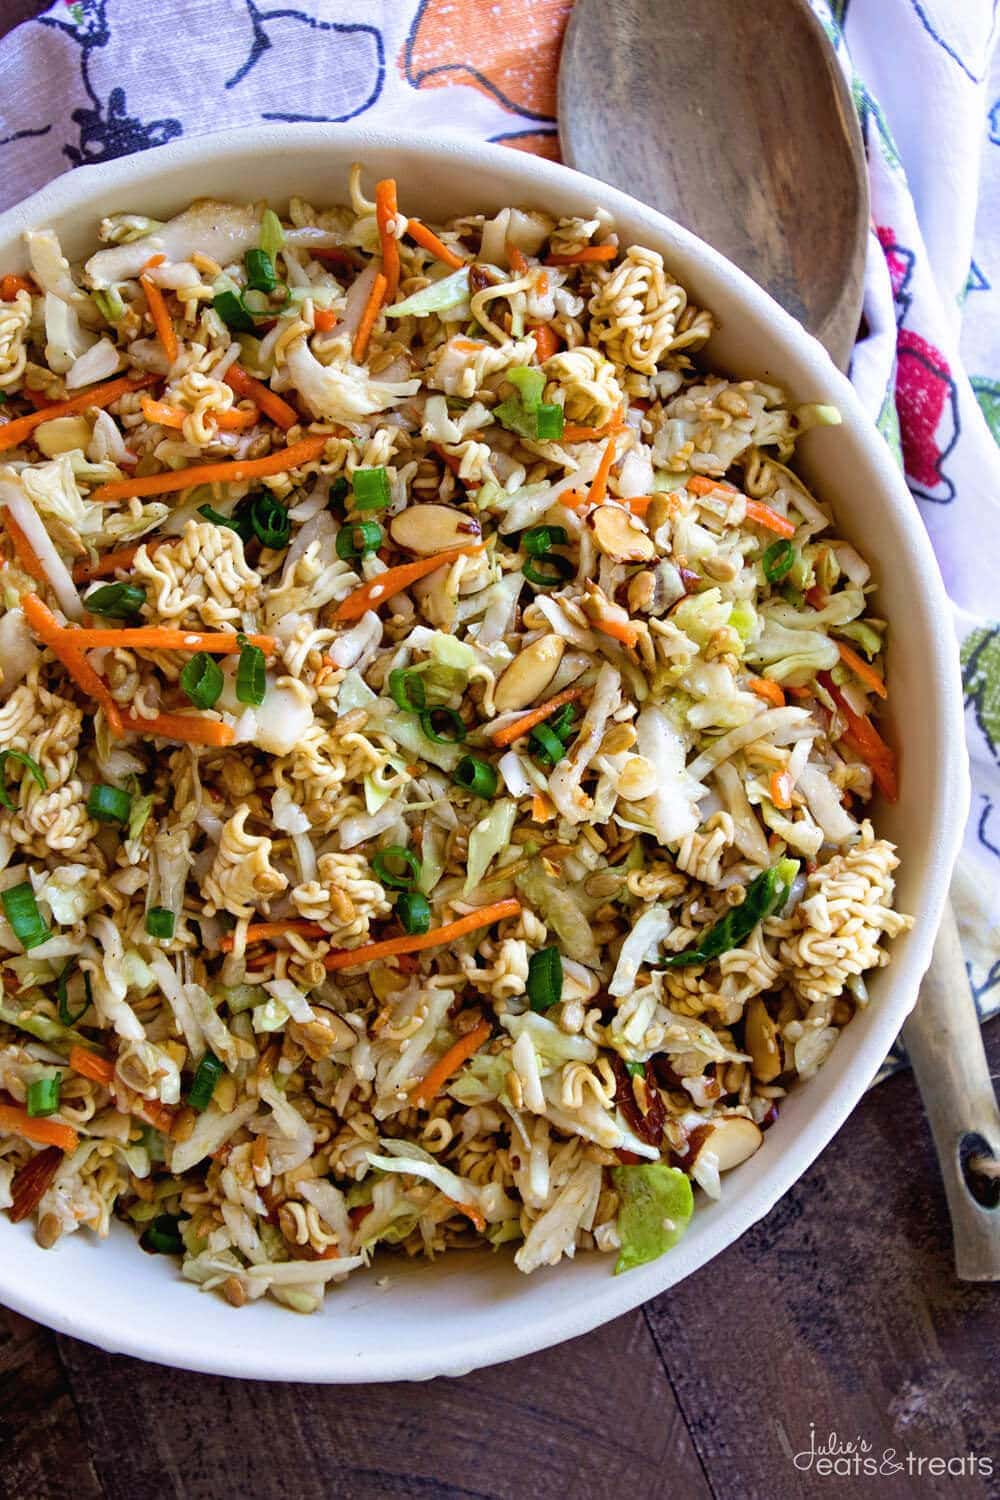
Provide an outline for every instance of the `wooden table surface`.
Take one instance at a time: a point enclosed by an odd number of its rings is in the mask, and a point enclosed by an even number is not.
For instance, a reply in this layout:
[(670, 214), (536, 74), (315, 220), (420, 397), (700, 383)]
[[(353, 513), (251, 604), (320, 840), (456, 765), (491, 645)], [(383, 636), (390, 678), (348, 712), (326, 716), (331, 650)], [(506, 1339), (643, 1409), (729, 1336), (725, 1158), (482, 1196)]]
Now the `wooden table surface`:
[[(771, 1214), (710, 1265), (668, 1294), (590, 1335), (529, 1358), (455, 1380), (348, 1388), (269, 1385), (187, 1374), (100, 1352), (0, 1308), (0, 1497), (4, 1500), (135, 1500), (138, 1496), (167, 1500), (388, 1500), (392, 1497), (613, 1500), (635, 1495), (683, 1500), (799, 1500), (830, 1484), (838, 1497), (954, 1497), (977, 1500), (1000, 1495), (997, 1357), (1000, 1350), (1000, 1292), (954, 1280), (943, 1192), (914, 1082), (902, 1074), (871, 1092), (816, 1164)], [(791, 1458), (810, 1449), (812, 1424), (818, 1447), (833, 1430), (844, 1444), (862, 1439), (877, 1476), (826, 1477)], [(39, 0), (1, 0), (0, 33), (43, 8)], [(988, 1028), (992, 1067), (1000, 1073), (1000, 1020)]]

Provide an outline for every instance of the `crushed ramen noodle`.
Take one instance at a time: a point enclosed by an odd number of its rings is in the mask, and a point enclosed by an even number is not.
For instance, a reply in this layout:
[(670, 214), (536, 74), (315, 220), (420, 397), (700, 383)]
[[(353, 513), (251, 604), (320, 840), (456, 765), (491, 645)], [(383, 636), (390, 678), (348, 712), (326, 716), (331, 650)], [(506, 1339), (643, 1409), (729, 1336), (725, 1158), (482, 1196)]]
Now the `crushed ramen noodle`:
[(624, 1270), (667, 1252), (684, 1232), (695, 1200), (761, 1146), (788, 1090), (827, 1059), (908, 919), (893, 910), (895, 855), (865, 811), (873, 794), (895, 797), (895, 760), (876, 723), (884, 695), (885, 623), (871, 612), (870, 569), (790, 466), (804, 431), (840, 420), (832, 407), (796, 404), (775, 385), (716, 374), (699, 354), (714, 326), (652, 249), (620, 245), (606, 215), (570, 220), (513, 208), (430, 227), (401, 213), (392, 180), (369, 198), (355, 168), (348, 206), (197, 203), (166, 223), (124, 211), (103, 220), (90, 258), (71, 266), (51, 228), (26, 235), (27, 271), (0, 280), (0, 518), (3, 530), (0, 713), (0, 1206), (50, 1248), (66, 1234), (126, 1220), (147, 1250), (177, 1257), (185, 1278), (237, 1306), (266, 1294), (303, 1313), (382, 1247), (429, 1257), (456, 1245), (508, 1245), (524, 1273), (595, 1248)]

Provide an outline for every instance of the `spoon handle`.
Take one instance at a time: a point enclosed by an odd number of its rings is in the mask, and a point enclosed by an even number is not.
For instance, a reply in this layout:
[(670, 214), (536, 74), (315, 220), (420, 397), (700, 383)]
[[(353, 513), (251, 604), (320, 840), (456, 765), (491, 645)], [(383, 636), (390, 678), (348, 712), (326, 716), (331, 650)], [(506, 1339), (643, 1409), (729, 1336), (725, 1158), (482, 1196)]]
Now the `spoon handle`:
[(949, 901), (935, 945), (931, 963), (923, 981), (916, 1008), (904, 1026), (903, 1039), (916, 1076), (932, 1132), (946, 1192), (953, 1233), (956, 1274), (963, 1281), (1000, 1280), (1000, 1206), (995, 1178), (977, 1175), (978, 1197), (970, 1189), (969, 1157), (992, 1158), (1000, 1165), (1000, 1114), (987, 1063), (977, 1011), (967, 976), (954, 913)]

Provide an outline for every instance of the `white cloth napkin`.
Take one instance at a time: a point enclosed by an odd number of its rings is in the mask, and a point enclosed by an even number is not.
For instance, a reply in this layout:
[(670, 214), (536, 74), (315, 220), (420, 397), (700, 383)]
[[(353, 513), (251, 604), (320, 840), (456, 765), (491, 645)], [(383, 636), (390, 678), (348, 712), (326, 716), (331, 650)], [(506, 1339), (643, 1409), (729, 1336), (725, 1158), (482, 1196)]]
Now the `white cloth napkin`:
[[(964, 664), (974, 796), (956, 889), (967, 958), (981, 1010), (1000, 1009), (1000, 750), (1000, 452), (1000, 71), (994, 65), (999, 0), (813, 0), (851, 81), (869, 155), (873, 221), (866, 289), (866, 334), (855, 350), (851, 379), (902, 464), (934, 544), (954, 607), (954, 628)], [(78, 0), (54, 5), (0, 42), (0, 207), (14, 203), (66, 168), (155, 146), (175, 137), (263, 119), (340, 121), (359, 117), (409, 133), (444, 128), (556, 155), (555, 82), (559, 43), (571, 0), (307, 0), (268, 7), (259, 0)]]

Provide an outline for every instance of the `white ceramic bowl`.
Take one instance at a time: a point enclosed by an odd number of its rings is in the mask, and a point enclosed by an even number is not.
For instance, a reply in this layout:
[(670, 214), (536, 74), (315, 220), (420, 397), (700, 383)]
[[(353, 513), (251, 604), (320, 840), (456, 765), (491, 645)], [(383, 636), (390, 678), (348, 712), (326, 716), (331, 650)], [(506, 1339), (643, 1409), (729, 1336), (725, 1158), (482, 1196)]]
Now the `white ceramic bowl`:
[(278, 125), (180, 141), (130, 158), (70, 172), (0, 219), (0, 270), (23, 269), (22, 230), (54, 226), (72, 259), (86, 253), (102, 215), (124, 209), (165, 218), (201, 195), (285, 204), (291, 191), (321, 205), (345, 200), (349, 164), (362, 160), (368, 184), (393, 174), (405, 208), (433, 221), (461, 212), (518, 204), (560, 213), (587, 213), (598, 203), (613, 214), (623, 240), (657, 248), (696, 301), (715, 312), (720, 325), (706, 356), (715, 369), (777, 381), (801, 400), (835, 402), (844, 425), (808, 433), (799, 450), (806, 475), (872, 564), (880, 585), (880, 611), (892, 622), (890, 714), (901, 751), (901, 797), (896, 807), (877, 809), (878, 828), (900, 845), (898, 905), (918, 918), (912, 932), (894, 943), (892, 964), (872, 977), (870, 1007), (852, 1022), (818, 1076), (788, 1099), (761, 1152), (725, 1178), (721, 1202), (701, 1201), (681, 1245), (656, 1262), (615, 1278), (610, 1257), (592, 1254), (524, 1278), (507, 1254), (450, 1254), (432, 1265), (387, 1259), (330, 1293), (322, 1311), (305, 1319), (265, 1300), (239, 1311), (183, 1282), (172, 1260), (147, 1257), (121, 1225), (102, 1243), (83, 1231), (46, 1252), (36, 1247), (30, 1224), (12, 1225), (0, 1215), (0, 1300), (31, 1318), (105, 1348), (176, 1366), (241, 1377), (328, 1382), (380, 1381), (450, 1375), (520, 1356), (585, 1332), (660, 1293), (708, 1262), (769, 1210), (827, 1145), (872, 1079), (915, 999), (930, 953), (966, 813), (968, 794), (959, 673), (947, 598), (916, 508), (882, 439), (821, 347), (739, 270), (670, 220), (592, 179), (521, 152), (447, 138), (409, 143), (357, 127)]

